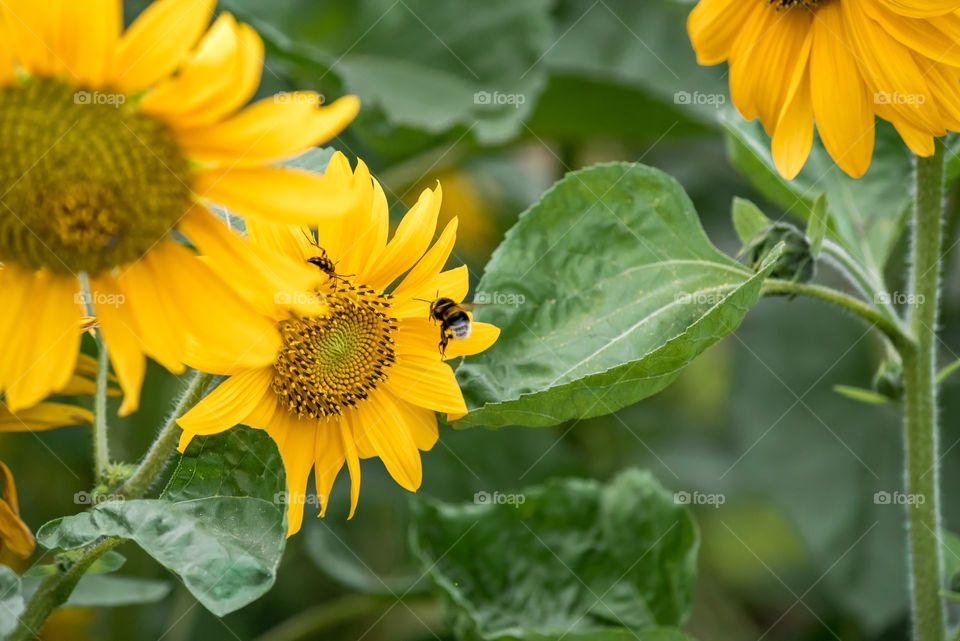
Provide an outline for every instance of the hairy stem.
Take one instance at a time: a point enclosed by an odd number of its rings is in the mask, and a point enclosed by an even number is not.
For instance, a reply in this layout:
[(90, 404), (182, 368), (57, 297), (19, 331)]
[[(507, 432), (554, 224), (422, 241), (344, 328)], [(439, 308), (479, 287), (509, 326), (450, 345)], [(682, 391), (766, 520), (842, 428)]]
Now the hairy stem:
[(31, 641), (39, 637), (40, 630), (51, 613), (66, 602), (80, 580), (95, 561), (108, 551), (123, 543), (123, 539), (111, 537), (89, 547), (83, 555), (68, 569), (53, 575), (44, 580), (28, 604), (24, 612), (19, 618), (19, 625), (7, 641)]
[(944, 608), (941, 593), (943, 582), (943, 566), (940, 542), (940, 514), (936, 393), (935, 381), (937, 312), (939, 297), (942, 237), (943, 145), (938, 141), (935, 156), (916, 159), (916, 187), (913, 232), (913, 251), (910, 304), (910, 332), (914, 342), (901, 351), (904, 367), (905, 403), (905, 450), (907, 491), (912, 499), (907, 504), (908, 527), (908, 557), (911, 580), (911, 606), (915, 641), (943, 641), (945, 634)]
[(157, 437), (133, 474), (119, 489), (119, 494), (128, 499), (141, 497), (156, 483), (178, 444), (180, 432), (176, 420), (198, 403), (207, 387), (213, 378), (211, 374), (196, 372)]
[(859, 299), (837, 290), (828, 287), (776, 279), (769, 279), (764, 282), (762, 293), (766, 295), (800, 295), (824, 301), (838, 306), (858, 316), (881, 331), (891, 342), (895, 346), (904, 345), (910, 341), (900, 324), (875, 308)]
[(107, 418), (107, 400), (109, 365), (109, 358), (105, 342), (101, 331), (97, 328), (98, 360), (94, 406), (93, 448), (95, 467), (95, 476), (97, 484), (103, 483), (110, 459)]

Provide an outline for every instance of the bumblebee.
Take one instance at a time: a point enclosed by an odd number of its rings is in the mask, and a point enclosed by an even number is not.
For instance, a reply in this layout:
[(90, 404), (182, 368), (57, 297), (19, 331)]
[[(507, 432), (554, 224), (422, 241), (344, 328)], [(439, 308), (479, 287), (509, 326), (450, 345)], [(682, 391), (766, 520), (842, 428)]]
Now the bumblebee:
[(472, 310), (474, 306), (468, 303), (459, 304), (449, 298), (441, 297), (431, 302), (429, 311), (430, 319), (440, 322), (441, 336), (439, 347), (441, 355), (445, 355), (445, 350), (450, 339), (463, 340), (470, 337), (472, 328), (471, 320), (467, 312)]

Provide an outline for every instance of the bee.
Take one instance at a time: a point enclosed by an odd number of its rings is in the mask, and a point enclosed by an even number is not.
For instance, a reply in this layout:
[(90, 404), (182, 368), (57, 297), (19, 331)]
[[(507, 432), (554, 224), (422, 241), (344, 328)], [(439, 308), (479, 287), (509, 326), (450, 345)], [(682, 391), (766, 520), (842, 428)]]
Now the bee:
[(307, 237), (309, 243), (318, 250), (318, 255), (307, 259), (307, 262), (317, 267), (322, 272), (335, 282), (338, 280), (343, 280), (347, 277), (339, 275), (336, 271), (336, 265), (329, 257), (325, 249), (321, 247), (317, 241), (313, 239), (312, 235), (307, 234), (304, 232)]
[(440, 297), (430, 303), (429, 313), (430, 319), (440, 322), (441, 336), (439, 347), (441, 355), (445, 355), (445, 350), (450, 339), (463, 340), (470, 337), (472, 329), (471, 320), (467, 312), (474, 310), (474, 305), (469, 303), (457, 303), (450, 298)]

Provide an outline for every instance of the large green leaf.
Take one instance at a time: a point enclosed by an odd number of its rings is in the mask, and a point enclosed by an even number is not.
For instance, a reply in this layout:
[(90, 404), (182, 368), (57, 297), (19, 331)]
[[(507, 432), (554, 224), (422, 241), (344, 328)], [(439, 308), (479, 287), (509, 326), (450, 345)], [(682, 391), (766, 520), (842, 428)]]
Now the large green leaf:
[[(162, 600), (170, 591), (170, 584), (164, 581), (99, 574), (93, 575), (88, 574), (80, 579), (70, 596), (60, 608), (83, 607), (117, 607), (129, 605), (152, 603)], [(23, 591), (25, 599), (29, 599), (40, 586), (42, 579), (38, 577), (24, 577), (23, 582)]]
[(157, 561), (179, 576), (194, 596), (213, 613), (223, 616), (244, 606), (263, 595), (273, 585), (285, 538), (283, 515), (275, 504), (249, 497), (214, 497), (178, 502), (154, 500), (117, 501), (102, 503), (88, 512), (55, 520), (45, 525), (38, 533), (38, 541), (49, 549), (73, 549), (91, 544), (106, 536), (117, 536), (134, 541)]
[(162, 495), (166, 500), (179, 501), (221, 496), (257, 498), (269, 502), (280, 504), (278, 498), (285, 490), (284, 469), (277, 446), (265, 431), (243, 426), (238, 426), (221, 434), (194, 438), (179, 461), (178, 465)]
[(647, 473), (630, 469), (605, 486), (597, 481), (566, 479), (527, 489), (516, 495), (479, 494), (472, 505), (451, 505), (423, 499), (415, 503), (414, 549), (449, 608), (454, 633), (462, 641), (528, 641), (565, 638), (588, 640), (619, 638), (618, 630), (639, 634), (628, 638), (653, 639), (684, 638), (673, 632), (643, 632), (656, 626), (682, 626), (689, 612), (699, 536), (690, 514)]
[(4, 639), (16, 629), (19, 618), (25, 608), (20, 578), (8, 567), (0, 565), (0, 639)]
[(491, 349), (465, 362), (457, 372), (471, 413), (457, 422), (457, 426), (515, 424), (545, 426), (568, 419), (606, 414), (658, 392), (672, 382), (686, 364), (712, 344), (735, 329), (760, 295), (761, 283), (770, 266), (755, 274), (716, 249), (704, 233), (690, 200), (676, 181), (658, 170), (638, 164), (613, 163), (571, 173), (546, 193), (540, 202), (524, 213), (494, 254), (477, 289), (477, 298), (519, 303), (486, 307), (477, 311), (477, 318), (500, 326), (502, 337)]
[(904, 187), (912, 171), (910, 159), (905, 146), (890, 126), (878, 124), (875, 152), (870, 168), (862, 179), (851, 179), (837, 166), (819, 143), (815, 144), (808, 161), (798, 177), (790, 181), (783, 179), (776, 170), (770, 151), (770, 141), (758, 122), (745, 122), (732, 109), (723, 113), (723, 123), (727, 134), (728, 152), (733, 162), (765, 196), (782, 207), (789, 214), (808, 220), (817, 198), (825, 191), (829, 210), (828, 234), (839, 242), (880, 280), (883, 268), (902, 233), (910, 206), (910, 190)]
[(45, 525), (38, 534), (38, 541), (49, 549), (74, 549), (94, 542), (105, 536), (117, 536), (135, 541), (157, 561), (181, 577), (185, 585), (206, 608), (221, 616), (240, 608), (260, 597), (274, 584), (278, 565), (285, 546), (286, 525), (282, 499), (285, 486), (282, 464), (276, 446), (265, 432), (239, 426), (220, 435), (195, 438), (182, 457), (161, 499), (107, 502), (96, 506), (89, 512), (59, 519)]
[(328, 69), (341, 79), (345, 91), (360, 96), (366, 109), (379, 109), (388, 124), (439, 134), (453, 129), (470, 130), (479, 142), (502, 143), (521, 131), (523, 121), (532, 111), (546, 78), (541, 58), (554, 41), (547, 0), (489, 0), (472, 3), (452, 3), (427, 0), (360, 0), (348, 3), (299, 3), (289, 0), (266, 4), (245, 0), (229, 0), (226, 5), (248, 19), (270, 38), (273, 50), (306, 71), (312, 68), (315, 79), (323, 79)]

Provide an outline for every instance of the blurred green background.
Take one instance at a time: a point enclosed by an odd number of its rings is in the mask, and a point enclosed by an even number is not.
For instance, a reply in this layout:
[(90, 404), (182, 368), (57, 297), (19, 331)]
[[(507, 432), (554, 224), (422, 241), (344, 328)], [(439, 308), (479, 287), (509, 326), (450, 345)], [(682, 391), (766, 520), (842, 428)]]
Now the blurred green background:
[[(565, 172), (604, 160), (642, 161), (675, 176), (693, 198), (710, 238), (729, 254), (740, 248), (728, 216), (733, 195), (751, 197), (774, 219), (783, 214), (753, 191), (727, 160), (717, 114), (731, 106), (697, 96), (727, 96), (725, 67), (698, 68), (683, 25), (692, 2), (624, 0), (229, 0), (219, 6), (256, 26), (268, 44), (262, 95), (292, 89), (317, 89), (329, 100), (346, 93), (357, 93), (365, 105), (358, 119), (333, 146), (364, 159), (383, 183), (398, 216), (423, 188), (440, 179), (444, 194), (443, 217), (461, 217), (456, 259), (468, 264), (475, 284), (489, 255), (518, 215)], [(901, 434), (896, 407), (860, 405), (833, 392), (837, 383), (867, 387), (883, 354), (879, 341), (855, 320), (818, 303), (778, 298), (762, 301), (736, 333), (705, 353), (662, 395), (608, 416), (549, 428), (456, 431), (444, 425), (438, 445), (425, 457), (422, 493), (451, 501), (471, 501), (478, 490), (508, 492), (558, 475), (608, 479), (627, 466), (645, 467), (670, 489), (724, 494), (724, 505), (693, 507), (704, 536), (690, 632), (701, 641), (906, 639), (904, 532), (901, 507), (874, 504), (874, 492), (901, 490)], [(307, 518), (303, 531), (290, 541), (276, 587), (262, 600), (222, 620), (206, 612), (179, 585), (159, 604), (94, 612), (75, 610), (60, 612), (45, 630), (45, 639), (243, 639), (352, 639), (408, 641), (450, 638), (439, 605), (416, 589), (404, 598), (361, 596), (376, 572), (389, 584), (417, 572), (407, 547), (409, 498), (375, 459), (364, 463), (360, 506), (354, 519), (346, 522), (348, 485), (342, 476), (325, 520)], [(18, 480), (25, 520), (34, 528), (57, 516), (77, 512), (72, 495), (91, 486), (89, 436), (81, 427), (47, 433), (3, 436), (0, 445)], [(177, 379), (151, 366), (139, 414), (115, 421), (115, 457), (131, 460), (142, 454), (178, 389)], [(942, 395), (946, 526), (958, 529), (960, 517), (948, 491), (957, 481), (956, 382), (947, 382)], [(960, 313), (954, 279), (947, 277), (942, 360), (952, 360)], [(128, 544), (126, 574), (166, 579), (161, 569)], [(338, 612), (346, 621), (321, 633), (310, 633), (310, 621)], [(836, 287), (845, 285), (825, 266), (817, 278)], [(147, 3), (126, 1), (128, 21)], [(286, 634), (304, 623), (305, 636)], [(902, 258), (894, 259), (892, 275), (902, 269)]]

